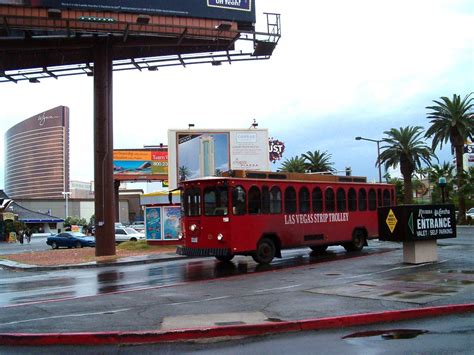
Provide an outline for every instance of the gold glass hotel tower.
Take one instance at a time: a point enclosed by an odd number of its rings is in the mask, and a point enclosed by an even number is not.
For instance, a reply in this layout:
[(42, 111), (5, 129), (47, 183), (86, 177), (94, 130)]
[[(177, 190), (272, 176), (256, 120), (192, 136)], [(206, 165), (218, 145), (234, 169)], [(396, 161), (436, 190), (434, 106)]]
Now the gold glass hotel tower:
[(69, 191), (69, 109), (63, 106), (59, 106), (50, 110), (40, 113), (17, 124), (9, 129), (5, 135), (5, 190), (11, 198), (36, 198), (40, 199), (53, 198), (63, 198), (63, 192)]

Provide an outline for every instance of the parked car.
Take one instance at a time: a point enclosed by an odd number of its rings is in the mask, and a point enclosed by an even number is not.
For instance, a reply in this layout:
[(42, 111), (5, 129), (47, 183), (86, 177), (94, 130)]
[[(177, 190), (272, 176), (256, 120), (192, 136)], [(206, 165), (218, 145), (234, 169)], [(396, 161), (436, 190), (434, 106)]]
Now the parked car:
[(466, 211), (466, 218), (468, 217), (472, 217), (470, 218), (474, 219), (474, 207)]
[(86, 236), (86, 235), (80, 232), (76, 232), (66, 231), (68, 232), (63, 232), (53, 236), (49, 236), (46, 241), (47, 245), (49, 245), (54, 249), (61, 247), (65, 247), (70, 248), (74, 247), (76, 248), (91, 247), (95, 247), (95, 238), (90, 236)]
[(115, 228), (115, 239), (116, 243), (118, 243), (128, 241), (133, 241), (144, 240), (146, 239), (145, 235), (132, 228), (128, 227), (125, 227), (121, 228)]
[(134, 229), (140, 233), (144, 233), (145, 229), (145, 225), (141, 222), (133, 222), (129, 227)]

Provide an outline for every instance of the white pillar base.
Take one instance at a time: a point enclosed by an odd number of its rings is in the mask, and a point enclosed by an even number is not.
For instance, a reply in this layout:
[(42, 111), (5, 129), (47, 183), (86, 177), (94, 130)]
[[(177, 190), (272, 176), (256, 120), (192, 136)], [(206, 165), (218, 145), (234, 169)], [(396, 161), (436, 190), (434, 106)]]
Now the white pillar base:
[(403, 251), (404, 263), (417, 264), (438, 261), (437, 248), (437, 240), (427, 240), (425, 241), (407, 242), (403, 242)]

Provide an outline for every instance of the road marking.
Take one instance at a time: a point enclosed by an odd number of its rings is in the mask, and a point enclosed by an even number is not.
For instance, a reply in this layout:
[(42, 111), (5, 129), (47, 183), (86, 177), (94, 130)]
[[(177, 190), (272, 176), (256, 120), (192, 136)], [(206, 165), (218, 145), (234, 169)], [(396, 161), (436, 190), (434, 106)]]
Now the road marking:
[(270, 291), (274, 291), (287, 289), (294, 288), (301, 286), (302, 286), (302, 284), (298, 284), (298, 285), (287, 286), (283, 287), (267, 289), (260, 290), (253, 292), (256, 293), (261, 293)]
[(224, 299), (232, 297), (230, 296), (223, 296), (219, 297), (205, 299), (192, 301), (180, 302), (164, 304), (167, 305), (173, 306), (178, 305), (195, 303), (206, 302)]
[(10, 322), (4, 323), (0, 323), (0, 325), (10, 325), (24, 323), (32, 322), (37, 321), (54, 319), (72, 317), (81, 317), (93, 315), (101, 315), (115, 313), (124, 312), (129, 310), (132, 308), (127, 308), (125, 309), (121, 309), (109, 311), (105, 311), (89, 313), (74, 314), (66, 315), (62, 315), (47, 317), (29, 319), (25, 319), (17, 321)]

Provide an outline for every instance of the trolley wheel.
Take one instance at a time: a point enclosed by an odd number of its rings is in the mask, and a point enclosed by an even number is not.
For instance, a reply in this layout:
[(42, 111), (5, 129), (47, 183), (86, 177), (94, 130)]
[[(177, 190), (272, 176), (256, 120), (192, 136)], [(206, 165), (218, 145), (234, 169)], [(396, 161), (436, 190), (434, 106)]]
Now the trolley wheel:
[(219, 256), (215, 256), (216, 259), (221, 262), (227, 262), (231, 261), (234, 257), (234, 255), (230, 254), (231, 255)]
[(316, 246), (312, 246), (310, 247), (312, 251), (316, 252), (317, 253), (323, 253), (327, 250), (328, 246), (326, 245), (320, 245)]
[(80, 242), (76, 242), (75, 247), (76, 248), (82, 248), (82, 244)]
[(252, 257), (254, 261), (260, 264), (270, 264), (274, 257), (275, 257), (275, 253), (276, 251), (275, 246), (272, 240), (267, 238), (263, 238), (258, 244), (257, 249), (252, 255)]
[(52, 242), (51, 246), (53, 250), (54, 249), (58, 249), (58, 246), (56, 242)]
[(354, 231), (351, 243), (347, 243), (343, 244), (343, 246), (346, 250), (347, 251), (361, 251), (366, 243), (366, 239), (365, 234), (362, 230), (359, 229)]

